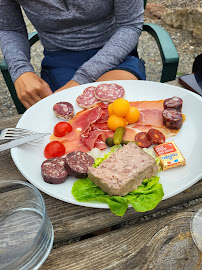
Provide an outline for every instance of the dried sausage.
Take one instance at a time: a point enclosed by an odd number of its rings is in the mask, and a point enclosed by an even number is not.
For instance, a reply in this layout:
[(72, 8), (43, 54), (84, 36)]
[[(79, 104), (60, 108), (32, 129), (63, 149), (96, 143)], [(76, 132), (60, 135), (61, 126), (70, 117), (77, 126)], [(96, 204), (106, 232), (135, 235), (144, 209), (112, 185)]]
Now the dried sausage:
[(140, 132), (135, 135), (135, 140), (137, 143), (139, 147), (146, 148), (150, 147), (152, 144), (147, 135), (147, 132)]
[(183, 101), (181, 98), (174, 96), (174, 97), (166, 99), (165, 99), (163, 104), (164, 108), (165, 109), (170, 108), (175, 109), (180, 112), (181, 112)]
[(96, 87), (92, 86), (88, 87), (83, 91), (83, 93), (76, 98), (76, 101), (79, 106), (83, 108), (90, 108), (96, 104), (100, 102), (100, 100), (95, 97), (95, 91)]
[(109, 84), (105, 83), (106, 84), (102, 83), (97, 86), (95, 90), (95, 94), (96, 98), (100, 99), (101, 101), (105, 101), (112, 102), (119, 98), (123, 98), (125, 94), (125, 91), (123, 87), (119, 85), (114, 83)]
[(94, 164), (94, 160), (91, 156), (86, 153), (79, 151), (75, 151), (68, 154), (65, 159), (65, 167), (68, 172), (68, 174), (76, 178), (85, 178), (87, 177), (88, 167), (92, 166)]
[(163, 117), (163, 122), (165, 125), (167, 127), (171, 129), (177, 129), (177, 130), (181, 128), (183, 121), (182, 113), (174, 109), (169, 108), (164, 110), (162, 115)]
[(73, 119), (74, 113), (74, 109), (72, 104), (68, 102), (62, 101), (64, 102), (60, 102), (56, 103), (53, 107), (53, 110), (56, 116), (61, 119), (70, 120), (72, 117)]
[(163, 133), (156, 129), (152, 128), (153, 129), (150, 129), (147, 133), (148, 138), (151, 142), (153, 144), (161, 144), (165, 142), (165, 137)]
[(65, 182), (66, 178), (67, 180), (68, 173), (66, 169), (65, 168), (65, 158), (61, 157), (56, 157), (54, 158), (48, 159), (43, 162), (41, 166), (41, 173), (43, 178), (45, 182), (52, 184), (59, 184)]

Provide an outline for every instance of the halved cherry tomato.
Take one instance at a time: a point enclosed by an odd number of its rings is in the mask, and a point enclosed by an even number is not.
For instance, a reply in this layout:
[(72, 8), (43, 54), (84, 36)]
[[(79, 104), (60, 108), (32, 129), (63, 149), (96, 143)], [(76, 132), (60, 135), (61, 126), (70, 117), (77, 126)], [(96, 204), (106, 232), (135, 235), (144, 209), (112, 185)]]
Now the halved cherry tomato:
[(60, 157), (64, 155), (65, 153), (65, 147), (61, 142), (57, 141), (53, 141), (49, 143), (48, 143), (45, 148), (44, 151), (44, 156), (48, 159), (55, 157)]
[(54, 135), (58, 137), (62, 137), (66, 135), (68, 133), (72, 131), (72, 127), (69, 123), (65, 122), (60, 122), (56, 124), (54, 128)]

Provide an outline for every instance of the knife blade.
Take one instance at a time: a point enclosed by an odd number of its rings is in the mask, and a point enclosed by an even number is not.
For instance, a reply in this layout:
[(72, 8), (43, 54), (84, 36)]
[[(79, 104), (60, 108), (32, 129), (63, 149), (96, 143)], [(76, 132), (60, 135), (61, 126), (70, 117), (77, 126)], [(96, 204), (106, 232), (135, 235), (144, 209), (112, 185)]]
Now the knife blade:
[(13, 148), (17, 146), (21, 145), (34, 140), (38, 139), (47, 135), (50, 135), (50, 133), (35, 133), (37, 134), (28, 135), (24, 137), (16, 139), (6, 143), (0, 145), (0, 152), (1, 152), (8, 149)]

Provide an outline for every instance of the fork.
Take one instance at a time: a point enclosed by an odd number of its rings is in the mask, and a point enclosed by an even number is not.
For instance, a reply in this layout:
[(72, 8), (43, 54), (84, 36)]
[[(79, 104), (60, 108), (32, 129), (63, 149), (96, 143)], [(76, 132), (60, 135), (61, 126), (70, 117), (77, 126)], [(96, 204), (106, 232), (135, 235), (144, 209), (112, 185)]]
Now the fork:
[[(1, 130), (0, 131), (0, 140), (12, 140), (16, 139), (29, 135), (37, 133), (39, 133), (31, 130), (30, 130), (19, 128), (6, 128)], [(42, 142), (44, 138), (40, 138), (40, 139), (30, 142), (27, 144), (32, 144), (34, 145), (35, 143)]]
[(30, 135), (36, 133), (35, 131), (27, 130), (28, 129), (16, 128), (7, 128), (0, 130), (0, 140), (11, 140), (26, 136), (26, 135)]

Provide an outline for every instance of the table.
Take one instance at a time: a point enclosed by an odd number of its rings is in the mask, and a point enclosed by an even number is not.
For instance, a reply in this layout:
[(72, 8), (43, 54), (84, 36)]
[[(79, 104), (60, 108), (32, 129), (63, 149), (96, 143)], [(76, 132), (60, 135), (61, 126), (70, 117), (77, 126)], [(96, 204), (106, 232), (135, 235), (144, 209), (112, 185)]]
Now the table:
[[(54, 246), (49, 256), (45, 262), (40, 268), (41, 270), (70, 269), (78, 270), (95, 269), (119, 269), (123, 270), (134, 269), (140, 270), (147, 269), (191, 269), (202, 269), (202, 253), (198, 250), (193, 241), (190, 232), (190, 221), (195, 211), (202, 207), (202, 179), (198, 183), (181, 193), (171, 198), (161, 202), (154, 210), (144, 213), (137, 213), (131, 208), (128, 209), (124, 217), (117, 217), (107, 209), (96, 209), (79, 206), (60, 201), (42, 193), (54, 230)], [(11, 157), (9, 150), (0, 153), (0, 181), (5, 180), (26, 180), (17, 169)], [(17, 115), (0, 120), (0, 129), (7, 127), (15, 127), (21, 115)], [(94, 232), (111, 226), (113, 230), (100, 234), (91, 234)], [(176, 81), (169, 84), (177, 85)]]

